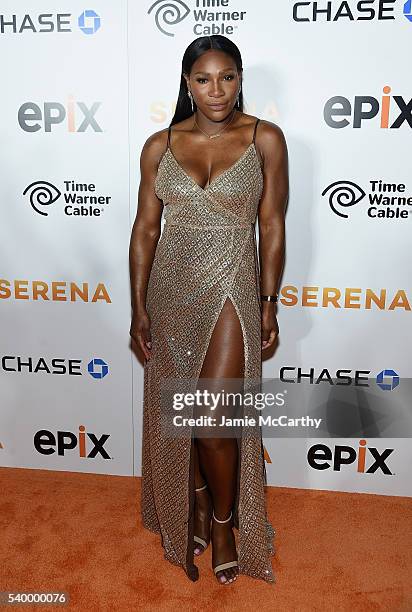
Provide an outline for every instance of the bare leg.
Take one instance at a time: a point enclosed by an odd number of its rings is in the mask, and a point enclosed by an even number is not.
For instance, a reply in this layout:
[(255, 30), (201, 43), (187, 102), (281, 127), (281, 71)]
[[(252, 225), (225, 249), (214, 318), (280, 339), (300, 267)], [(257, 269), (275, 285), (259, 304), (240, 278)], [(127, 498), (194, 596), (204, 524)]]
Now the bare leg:
[(201, 488), (206, 482), (204, 477), (200, 469), (198, 453), (197, 444), (197, 440), (195, 440), (194, 449), (194, 471), (195, 487), (197, 488)]
[[(205, 541), (208, 544), (210, 540), (210, 524), (212, 513), (212, 504), (209, 492), (207, 487), (202, 490), (195, 491), (195, 503), (194, 526), (194, 534)], [(206, 480), (200, 469), (197, 441), (195, 438), (194, 443), (194, 473), (195, 489), (202, 489), (206, 483)], [(203, 553), (205, 549), (202, 543), (195, 542), (194, 553), (197, 556)]]
[[(200, 378), (216, 379), (216, 391), (239, 391), (243, 389), (244, 361), (243, 335), (238, 316), (230, 299), (227, 299), (214, 329), (201, 372)], [(235, 499), (238, 463), (238, 446), (236, 438), (208, 438), (196, 439), (198, 451), (199, 466), (206, 479), (212, 498), (216, 519), (225, 520), (230, 516)], [(225, 562), (237, 559), (235, 540), (232, 529), (233, 521), (221, 524), (212, 519), (211, 539), (213, 548), (212, 559), (213, 567)], [(225, 569), (217, 573), (217, 579), (222, 583), (232, 582), (238, 576), (238, 567)], [(219, 407), (218, 406), (214, 415), (220, 420)], [(209, 382), (207, 387), (210, 391), (214, 390)], [(223, 379), (237, 379), (237, 381), (226, 381)]]

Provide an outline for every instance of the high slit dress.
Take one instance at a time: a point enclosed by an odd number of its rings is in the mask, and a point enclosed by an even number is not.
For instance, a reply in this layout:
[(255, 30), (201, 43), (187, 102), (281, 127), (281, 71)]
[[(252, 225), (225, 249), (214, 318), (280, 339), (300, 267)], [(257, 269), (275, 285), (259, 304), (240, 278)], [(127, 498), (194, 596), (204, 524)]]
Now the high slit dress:
[[(198, 380), (213, 330), (226, 299), (231, 300), (241, 323), (244, 348), (244, 391), (256, 390), (256, 379), (261, 380), (261, 304), (258, 260), (255, 233), (255, 224), (259, 202), (263, 191), (263, 174), (255, 143), (257, 120), (253, 132), (253, 140), (237, 161), (203, 188), (178, 163), (170, 147), (170, 126), (167, 148), (160, 161), (155, 182), (155, 193), (164, 203), (164, 228), (157, 245), (147, 287), (146, 307), (151, 323), (152, 356), (144, 365), (143, 425), (142, 434), (142, 483), (141, 506), (143, 527), (161, 535), (165, 559), (182, 567), (192, 582), (199, 578), (198, 568), (194, 564), (194, 495), (193, 432), (187, 427), (187, 433), (176, 437), (162, 435), (161, 420), (161, 396), (162, 380), (180, 378)], [(267, 517), (265, 495), (266, 474), (261, 429), (257, 426), (244, 428), (238, 442), (239, 454), (236, 497), (233, 512), (239, 567), (239, 573), (270, 582), (275, 582), (270, 559), (274, 552), (273, 540), (275, 533)], [(245, 407), (243, 415), (256, 417), (256, 410)]]

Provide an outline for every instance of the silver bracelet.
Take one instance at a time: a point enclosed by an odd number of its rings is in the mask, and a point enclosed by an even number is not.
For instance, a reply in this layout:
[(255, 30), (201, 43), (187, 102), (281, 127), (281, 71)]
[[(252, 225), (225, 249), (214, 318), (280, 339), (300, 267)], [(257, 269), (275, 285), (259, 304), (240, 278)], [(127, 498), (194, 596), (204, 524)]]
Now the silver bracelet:
[(276, 303), (278, 302), (278, 294), (274, 294), (276, 295), (261, 295), (261, 299), (265, 301), (268, 301)]

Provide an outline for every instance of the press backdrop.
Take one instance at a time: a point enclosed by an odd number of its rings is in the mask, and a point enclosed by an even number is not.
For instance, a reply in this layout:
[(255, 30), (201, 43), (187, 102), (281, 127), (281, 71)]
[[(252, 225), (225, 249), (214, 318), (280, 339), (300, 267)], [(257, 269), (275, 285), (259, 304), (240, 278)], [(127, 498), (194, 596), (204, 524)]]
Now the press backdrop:
[[(278, 313), (281, 341), (275, 354), (264, 362), (264, 377), (285, 378), (285, 385), (310, 383), (330, 377), (333, 385), (342, 369), (355, 389), (364, 376), (389, 413), (395, 396), (407, 385), (411, 372), (411, 306), (409, 257), (412, 223), (410, 42), (412, 31), (411, 1), (311, 2), (226, 0), (95, 1), (86, 11), (82, 2), (14, 2), (3, 0), (0, 17), (0, 45), (2, 71), (0, 272), (1, 358), (0, 465), (123, 475), (140, 475), (143, 369), (129, 347), (130, 303), (128, 252), (131, 227), (136, 213), (140, 151), (148, 135), (169, 125), (178, 93), (182, 54), (190, 41), (205, 34), (223, 34), (233, 39), (243, 53), (245, 112), (279, 124), (285, 135), (289, 149), (290, 196), (287, 214), (287, 254)], [(409, 437), (385, 438), (385, 430), (371, 427), (368, 436), (308, 438), (265, 438), (268, 484), (284, 486), (411, 496), (410, 465), (412, 454)]]

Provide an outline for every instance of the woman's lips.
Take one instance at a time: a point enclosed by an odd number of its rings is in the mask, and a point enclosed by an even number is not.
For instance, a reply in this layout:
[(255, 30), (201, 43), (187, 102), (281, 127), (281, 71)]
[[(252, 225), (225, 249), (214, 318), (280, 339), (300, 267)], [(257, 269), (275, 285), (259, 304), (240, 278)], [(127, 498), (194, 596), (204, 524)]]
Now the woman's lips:
[(217, 110), (215, 111), (221, 110), (226, 107), (226, 103), (222, 104), (216, 105), (209, 105), (212, 110)]

